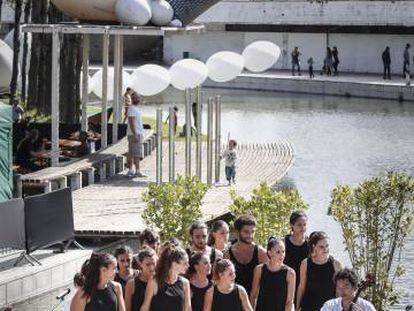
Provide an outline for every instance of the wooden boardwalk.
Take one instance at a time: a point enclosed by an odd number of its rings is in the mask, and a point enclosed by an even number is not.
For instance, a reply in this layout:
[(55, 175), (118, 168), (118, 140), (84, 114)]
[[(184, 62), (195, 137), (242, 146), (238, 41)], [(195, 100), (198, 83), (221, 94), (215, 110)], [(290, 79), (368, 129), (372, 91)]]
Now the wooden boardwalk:
[[(145, 205), (141, 198), (143, 193), (147, 190), (148, 183), (155, 180), (155, 173), (156, 153), (154, 152), (142, 161), (142, 170), (150, 177), (146, 178), (128, 178), (125, 173), (117, 175), (102, 183), (92, 185), (73, 192), (75, 228), (78, 236), (134, 236), (146, 227), (141, 217)], [(262, 180), (272, 185), (276, 183), (287, 174), (294, 161), (292, 147), (289, 143), (281, 142), (270, 144), (242, 144), (238, 146), (237, 151), (238, 158), (237, 165), (236, 185), (232, 186), (240, 195), (247, 197), (253, 189), (257, 187)], [(229, 186), (225, 186), (224, 161), (222, 160), (220, 185), (211, 187), (206, 194), (203, 201), (202, 210), (204, 220), (210, 220), (219, 217), (228, 212), (227, 208), (230, 202)], [(182, 174), (184, 170), (184, 143), (178, 142), (176, 146), (176, 172)], [(168, 181), (168, 145), (166, 142), (163, 146), (163, 181)], [(203, 148), (203, 159), (202, 180), (206, 181), (206, 150)], [(193, 158), (191, 171), (195, 171)], [(193, 155), (196, 153), (193, 146)]]

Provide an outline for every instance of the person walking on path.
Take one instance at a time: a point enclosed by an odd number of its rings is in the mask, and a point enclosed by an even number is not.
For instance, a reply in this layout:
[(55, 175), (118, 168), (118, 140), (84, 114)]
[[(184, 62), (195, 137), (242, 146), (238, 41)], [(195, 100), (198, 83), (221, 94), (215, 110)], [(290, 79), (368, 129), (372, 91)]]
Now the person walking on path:
[(238, 217), (233, 224), (237, 234), (237, 242), (230, 246), (230, 248), (225, 252), (224, 257), (232, 261), (236, 270), (236, 283), (242, 285), (246, 290), (249, 295), (250, 295), (254, 271), (255, 267), (259, 264), (266, 263), (268, 259), (266, 250), (262, 247), (254, 243), (254, 237), (256, 225), (255, 219), (250, 216), (243, 216)]
[(224, 151), (221, 157), (225, 159), (225, 173), (228, 183), (230, 186), (232, 181), (235, 185), (236, 167), (237, 154), (235, 150), (237, 143), (235, 140), (231, 139), (228, 144), (228, 148)]
[[(141, 100), (140, 96), (134, 91), (131, 96), (131, 105), (128, 110), (128, 127), (127, 132), (129, 149), (128, 158), (128, 169), (129, 167), (128, 176), (131, 177), (148, 177), (144, 173), (140, 172), (140, 162), (143, 158), (143, 129), (142, 112), (138, 106)], [(135, 166), (135, 172), (134, 169), (134, 164)]]
[(312, 57), (310, 57), (307, 62), (308, 63), (309, 73), (309, 78), (312, 79), (316, 76), (314, 74), (313, 67), (314, 61)]
[(285, 245), (282, 239), (273, 236), (269, 238), (267, 245), (267, 254), (269, 258), (269, 263), (259, 265), (255, 268), (251, 294), (250, 299), (252, 305), (256, 311), (291, 311), (294, 303), (295, 281), (295, 271), (283, 263), (285, 256)]
[(338, 68), (339, 62), (340, 64), (338, 53), (339, 55), (338, 50), (336, 46), (334, 46), (332, 50), (333, 64), (334, 74), (335, 76), (338, 75)]
[(292, 76), (295, 76), (295, 68), (297, 68), (298, 74), (300, 77), (301, 73), (300, 66), (300, 62), (299, 58), (301, 54), (297, 46), (296, 46), (291, 53), (292, 71)]
[(178, 110), (179, 110), (177, 106), (174, 106), (173, 111), (173, 112), (172, 116), (168, 115), (165, 121), (165, 123), (166, 125), (170, 118), (174, 118), (172, 120), (174, 128), (174, 134), (175, 136), (177, 132), (178, 120)]
[(382, 54), (383, 68), (383, 78), (384, 80), (388, 78), (390, 80), (391, 80), (390, 69), (391, 62), (390, 49), (388, 45), (383, 52)]
[(330, 48), (331, 47), (327, 47), (326, 55), (325, 60), (325, 72), (327, 76), (331, 76), (332, 72), (333, 57), (332, 52)]
[(406, 85), (410, 85), (410, 51), (409, 53), (410, 48), (410, 44), (408, 42), (404, 51), (403, 58), (403, 76), (406, 80)]
[(123, 123), (125, 123), (128, 118), (128, 110), (131, 105), (132, 100), (131, 99), (131, 94), (134, 92), (132, 88), (128, 87), (127, 86), (126, 91), (123, 96), (124, 104), (124, 116)]

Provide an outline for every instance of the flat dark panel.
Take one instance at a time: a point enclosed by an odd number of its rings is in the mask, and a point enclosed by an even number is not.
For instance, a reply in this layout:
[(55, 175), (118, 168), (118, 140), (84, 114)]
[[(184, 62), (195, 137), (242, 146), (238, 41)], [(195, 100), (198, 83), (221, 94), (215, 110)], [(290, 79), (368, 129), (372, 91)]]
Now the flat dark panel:
[(0, 203), (0, 248), (11, 248), (25, 250), (25, 226), (24, 205), (24, 201), (21, 199), (15, 199)]

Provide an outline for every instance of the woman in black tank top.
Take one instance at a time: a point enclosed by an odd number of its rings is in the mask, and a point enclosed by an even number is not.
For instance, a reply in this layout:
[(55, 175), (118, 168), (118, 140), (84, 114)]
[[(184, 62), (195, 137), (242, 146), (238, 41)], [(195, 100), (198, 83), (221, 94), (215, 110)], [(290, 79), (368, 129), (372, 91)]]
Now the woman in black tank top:
[(144, 301), (146, 288), (148, 281), (152, 279), (155, 273), (156, 257), (155, 251), (148, 247), (144, 247), (138, 254), (136, 260), (139, 266), (140, 274), (133, 279), (129, 280), (126, 286), (125, 300), (126, 310), (129, 311), (139, 311)]
[(235, 277), (235, 269), (233, 263), (227, 259), (218, 259), (216, 263), (213, 274), (215, 283), (215, 286), (207, 290), (203, 311), (254, 311), (250, 304), (246, 291), (243, 287), (234, 283)]
[(310, 252), (310, 257), (306, 259), (302, 262), (300, 270), (301, 276), (300, 284), (298, 290), (297, 301), (297, 305), (301, 307), (302, 311), (312, 311), (319, 310), (327, 300), (335, 298), (335, 285), (333, 279), (334, 274), (342, 268), (341, 263), (331, 257), (329, 251), (328, 237), (325, 232), (318, 231), (312, 233), (309, 238)]
[(269, 259), (268, 263), (259, 265), (255, 269), (252, 290), (250, 297), (251, 302), (257, 311), (279, 311), (292, 310), (294, 298), (295, 282), (295, 273), (293, 269), (283, 264), (283, 262), (285, 255), (285, 248), (283, 240), (276, 237), (272, 237), (268, 239), (267, 248), (267, 252)]
[(190, 288), (188, 280), (178, 275), (185, 273), (188, 267), (188, 257), (184, 249), (178, 246), (169, 243), (164, 247), (157, 264), (155, 278), (149, 281), (145, 295), (144, 303), (142, 304), (141, 311), (187, 311), (191, 309)]
[(190, 259), (190, 266), (187, 273), (187, 277), (190, 281), (191, 297), (191, 301), (192, 311), (201, 311), (203, 310), (205, 294), (208, 289), (212, 286), (212, 282), (207, 278), (211, 273), (211, 266), (209, 258), (205, 255), (201, 253), (195, 253)]
[(137, 271), (132, 270), (132, 259), (133, 253), (131, 248), (127, 246), (123, 246), (116, 249), (114, 255), (117, 261), (117, 272), (113, 280), (121, 284), (123, 292), (125, 298), (126, 286), (127, 282), (137, 276)]
[(122, 294), (122, 289), (119, 283), (111, 281), (115, 274), (116, 268), (116, 260), (111, 254), (101, 254), (93, 253), (83, 266), (81, 273), (77, 279), (77, 283), (80, 287), (73, 298), (71, 304), (71, 311), (125, 311), (124, 300)]

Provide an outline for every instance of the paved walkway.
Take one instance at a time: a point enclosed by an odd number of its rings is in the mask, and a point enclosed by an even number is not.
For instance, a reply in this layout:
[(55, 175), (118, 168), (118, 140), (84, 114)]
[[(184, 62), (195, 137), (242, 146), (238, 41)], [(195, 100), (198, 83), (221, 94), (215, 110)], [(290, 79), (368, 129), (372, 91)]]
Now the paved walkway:
[[(142, 170), (148, 174), (149, 178), (127, 178), (124, 173), (102, 183), (92, 185), (73, 192), (75, 228), (77, 233), (89, 236), (98, 235), (125, 236), (132, 236), (143, 230), (146, 226), (141, 217), (145, 205), (141, 198), (143, 193), (147, 190), (149, 181), (155, 181), (155, 164), (156, 160), (155, 152), (142, 161)], [(262, 181), (274, 184), (287, 174), (293, 163), (293, 149), (289, 143), (282, 142), (271, 144), (247, 144), (238, 146), (238, 164), (235, 188), (239, 195), (248, 196), (255, 187)], [(221, 182), (219, 186), (210, 188), (205, 196), (202, 208), (203, 216), (205, 220), (213, 219), (228, 212), (227, 206), (230, 204), (229, 187), (224, 185), (224, 167), (221, 166)], [(176, 167), (177, 173), (184, 173), (184, 143), (178, 142), (176, 146)], [(166, 142), (163, 146), (163, 180), (168, 181), (168, 146)], [(202, 179), (206, 181), (206, 150), (203, 148), (203, 174)]]

